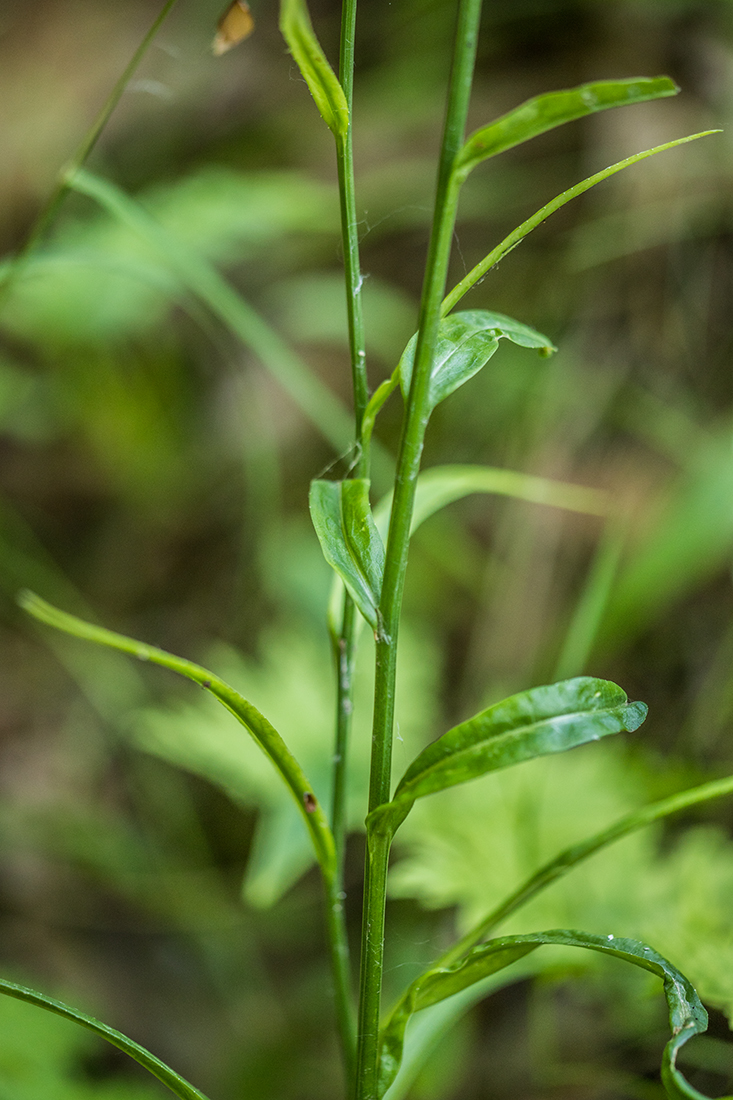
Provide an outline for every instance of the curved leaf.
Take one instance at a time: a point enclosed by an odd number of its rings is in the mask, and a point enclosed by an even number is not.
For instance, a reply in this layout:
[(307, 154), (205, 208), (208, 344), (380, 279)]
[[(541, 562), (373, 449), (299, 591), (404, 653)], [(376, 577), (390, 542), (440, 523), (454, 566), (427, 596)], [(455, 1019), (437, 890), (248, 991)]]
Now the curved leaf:
[(25, 987), (0, 978), (0, 993), (44, 1009), (81, 1025), (127, 1054), (158, 1079), (181, 1100), (206, 1100), (205, 1095), (151, 1053), (117, 1030), (61, 1002)]
[(347, 133), (349, 124), (349, 111), (344, 92), (319, 43), (312, 26), (305, 0), (281, 0), (280, 29), (307, 85), (322, 117), (336, 137), (342, 137)]
[(470, 135), (456, 159), (453, 170), (463, 179), (479, 163), (551, 129), (598, 111), (674, 95), (679, 92), (679, 88), (669, 77), (639, 78), (588, 83), (574, 88), (547, 93), (534, 97)]
[(351, 479), (340, 481), (314, 480), (311, 485), (309, 502), (312, 520), (326, 559), (345, 584), (356, 605), (375, 631), (379, 628), (377, 610), (380, 597), (384, 564), (384, 547), (373, 518), (369, 501), (369, 481), (365, 479)]
[(563, 206), (609, 177), (649, 157), (706, 136), (721, 132), (720, 130), (708, 130), (671, 141), (637, 153), (594, 174), (564, 191), (544, 205), (534, 214), (514, 230), (482, 260), (470, 270), (445, 298), (441, 308), (441, 315), (447, 315), (466, 293), (496, 265), (499, 261), (551, 215)]
[(327, 877), (333, 875), (335, 864), (334, 842), (324, 812), (300, 766), (277, 731), (258, 710), (226, 682), (203, 667), (158, 648), (84, 621), (52, 606), (30, 591), (24, 590), (17, 596), (20, 606), (38, 620), (73, 636), (118, 650), (166, 668), (197, 683), (210, 692), (239, 720), (270, 759), (290, 790), (308, 829), (319, 863)]
[(670, 963), (651, 948), (636, 940), (602, 936), (562, 929), (539, 933), (499, 938), (475, 948), (460, 962), (451, 967), (430, 969), (410, 985), (385, 1024), (381, 1032), (380, 1097), (397, 1075), (402, 1057), (405, 1027), (412, 1013), (428, 1007), (501, 970), (541, 946), (550, 945), (584, 948), (611, 955), (651, 972), (662, 979), (668, 1006), (672, 1037), (665, 1047), (662, 1064), (662, 1081), (671, 1100), (706, 1100), (701, 1093), (691, 1087), (675, 1066), (678, 1050), (689, 1038), (707, 1030), (707, 1014), (690, 982)]
[(611, 682), (589, 677), (579, 677), (516, 694), (490, 707), (448, 731), (419, 754), (398, 784), (392, 801), (374, 810), (368, 819), (373, 831), (392, 835), (404, 819), (416, 799), (538, 756), (564, 751), (593, 740), (623, 731), (632, 732), (642, 725), (648, 709), (642, 702), (629, 703), (626, 692)]
[[(431, 370), (430, 403), (431, 410), (482, 368), (498, 348), (499, 339), (506, 338), (521, 346), (538, 350), (541, 354), (548, 355), (557, 350), (545, 336), (533, 329), (502, 314), (481, 310), (472, 310), (454, 314), (441, 321)], [(400, 385), (404, 397), (409, 392), (417, 340), (417, 335), (413, 335), (401, 358), (398, 368)]]

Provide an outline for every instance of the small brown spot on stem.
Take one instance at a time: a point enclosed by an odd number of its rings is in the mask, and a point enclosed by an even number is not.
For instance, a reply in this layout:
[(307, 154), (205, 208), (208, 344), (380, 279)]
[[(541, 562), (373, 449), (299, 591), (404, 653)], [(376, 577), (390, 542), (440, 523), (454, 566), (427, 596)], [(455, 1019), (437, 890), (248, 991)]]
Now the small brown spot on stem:
[(304, 805), (307, 813), (314, 813), (317, 807), (317, 801), (314, 795), (310, 792), (305, 792), (303, 796)]

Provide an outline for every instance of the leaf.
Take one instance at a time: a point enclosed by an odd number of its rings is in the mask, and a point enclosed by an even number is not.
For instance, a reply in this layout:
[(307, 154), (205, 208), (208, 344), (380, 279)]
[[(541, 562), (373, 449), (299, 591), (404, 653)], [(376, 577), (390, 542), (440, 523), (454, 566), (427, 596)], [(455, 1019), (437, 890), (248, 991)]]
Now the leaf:
[[(431, 410), (482, 368), (498, 348), (500, 338), (506, 338), (521, 346), (538, 350), (543, 354), (549, 354), (556, 350), (547, 338), (533, 329), (502, 314), (480, 310), (455, 313), (441, 321), (431, 370), (430, 403)], [(405, 398), (409, 393), (417, 338), (415, 334), (406, 347), (398, 367), (401, 390)]]
[(370, 816), (373, 830), (393, 834), (408, 812), (416, 799), (509, 766), (541, 756), (561, 752), (593, 740), (623, 731), (632, 732), (641, 725), (648, 712), (644, 703), (629, 703), (626, 693), (614, 683), (589, 677), (580, 677), (552, 685), (531, 689), (503, 700), (450, 730), (420, 753), (407, 770), (397, 787), (392, 801), (374, 810)]
[(534, 214), (514, 230), (481, 261), (471, 269), (446, 297), (441, 308), (442, 315), (448, 314), (468, 291), (493, 267), (508, 253), (514, 249), (526, 236), (540, 225), (551, 215), (563, 206), (611, 176), (644, 159), (705, 136), (722, 131), (716, 130), (709, 130), (677, 139), (637, 153), (594, 174), (564, 191), (544, 205)]
[(350, 479), (341, 481), (316, 480), (311, 483), (310, 498), (311, 515), (325, 558), (344, 582), (356, 605), (374, 630), (378, 629), (378, 609), (384, 564), (384, 547), (373, 518), (369, 501), (369, 481), (365, 479)]
[(479, 163), (551, 129), (598, 111), (674, 95), (680, 91), (677, 85), (668, 77), (603, 81), (585, 84), (575, 88), (543, 94), (532, 98), (471, 135), (455, 159), (454, 171), (464, 178)]
[(343, 90), (320, 45), (313, 29), (305, 0), (281, 0), (280, 29), (307, 85), (322, 117), (337, 138), (345, 136), (349, 126), (349, 110)]
[(662, 1079), (668, 1096), (674, 1100), (703, 1100), (702, 1095), (691, 1087), (676, 1068), (677, 1051), (689, 1038), (706, 1030), (708, 1021), (706, 1012), (689, 980), (653, 949), (638, 941), (561, 929), (546, 932), (499, 938), (473, 949), (463, 960), (451, 967), (428, 970), (411, 984), (396, 1006), (381, 1032), (380, 1087), (378, 1095), (382, 1096), (396, 1075), (402, 1058), (405, 1028), (411, 1015), (444, 999), (503, 969), (543, 945), (583, 948), (614, 956), (654, 974), (663, 980), (672, 1036), (665, 1048), (662, 1063)]
[(333, 838), (322, 807), (314, 797), (312, 786), (278, 732), (258, 710), (227, 683), (203, 667), (160, 649), (84, 621), (52, 606), (30, 591), (24, 590), (17, 596), (20, 606), (38, 620), (78, 638), (104, 645), (169, 669), (201, 685), (238, 719), (269, 758), (288, 787), (306, 825), (319, 862), (326, 876), (333, 874), (335, 859)]
[(181, 1100), (207, 1100), (202, 1093), (177, 1073), (144, 1048), (117, 1030), (61, 1002), (23, 986), (0, 979), (0, 993), (41, 1008), (79, 1024), (124, 1052), (136, 1061), (160, 1081)]

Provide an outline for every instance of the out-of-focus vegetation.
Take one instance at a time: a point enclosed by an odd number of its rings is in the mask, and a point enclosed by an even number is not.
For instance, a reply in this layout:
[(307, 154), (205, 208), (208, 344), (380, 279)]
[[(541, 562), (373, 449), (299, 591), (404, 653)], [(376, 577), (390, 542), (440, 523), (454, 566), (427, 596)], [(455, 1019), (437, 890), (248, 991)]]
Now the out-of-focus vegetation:
[[(330, 580), (305, 508), (308, 482), (335, 459), (319, 410), (319, 384), (350, 398), (332, 144), (280, 39), (273, 5), (254, 6), (257, 34), (221, 59), (209, 53), (219, 3), (180, 0), (112, 119), (89, 167), (114, 187), (70, 194), (54, 227), (3, 305), (0, 326), (0, 585), (3, 595), (0, 809), (3, 972), (68, 996), (138, 1038), (216, 1097), (338, 1097), (340, 1084), (320, 923), (320, 895), (297, 819), (260, 757), (194, 688), (65, 639), (37, 635), (16, 613), (13, 594), (24, 584), (65, 606), (217, 667), (276, 719), (313, 776), (325, 776), (331, 752), (332, 696), (324, 618)], [(601, 114), (543, 136), (472, 174), (462, 199), (452, 282), (543, 202), (584, 176), (642, 148), (717, 125), (725, 132), (642, 163), (564, 208), (471, 292), (465, 306), (500, 310), (540, 328), (561, 350), (546, 362), (503, 347), (487, 369), (434, 414), (425, 462), (489, 463), (604, 489), (614, 504), (608, 520), (497, 497), (474, 496), (431, 519), (416, 537), (408, 582), (397, 770), (448, 723), (519, 688), (582, 672), (613, 678), (651, 705), (648, 723), (625, 743), (531, 764), (419, 805), (399, 836), (387, 981), (393, 995), (445, 944), (448, 929), (476, 918), (548, 857), (645, 801), (733, 769), (733, 324), (733, 4), (728, 0), (546, 0), (487, 2), (473, 110), (476, 125), (538, 92), (607, 77), (668, 73), (683, 87), (679, 98)], [(355, 118), (370, 381), (386, 377), (415, 327), (453, 14), (450, 0), (368, 0), (360, 13)], [(412, 1097), (654, 1097), (664, 1014), (642, 979), (584, 960), (582, 982), (567, 982), (581, 964), (547, 952), (538, 978), (504, 990), (460, 1021), (413, 1087)], [(645, 938), (687, 972), (716, 1016), (710, 1037), (689, 1046), (690, 1077), (701, 1089), (728, 1090), (733, 1054), (721, 1043), (733, 1005), (733, 807), (725, 802), (611, 848), (537, 901), (506, 932), (561, 925)], [(7, 254), (20, 247), (50, 188), (158, 9), (154, 0), (4, 1), (0, 14), (0, 241)], [(0, 1096), (152, 1097), (156, 1088), (66, 1024), (14, 1004), (0, 1005)], [(348, 905), (357, 926), (363, 804), (353, 795)], [(337, 41), (339, 5), (325, 0), (311, 8), (326, 49)], [(356, 775), (366, 767), (369, 715), (361, 708), (355, 741)], [(379, 431), (383, 471), (397, 442), (389, 407)], [(263, 344), (261, 316), (286, 343)], [(235, 286), (254, 313), (231, 298)]]

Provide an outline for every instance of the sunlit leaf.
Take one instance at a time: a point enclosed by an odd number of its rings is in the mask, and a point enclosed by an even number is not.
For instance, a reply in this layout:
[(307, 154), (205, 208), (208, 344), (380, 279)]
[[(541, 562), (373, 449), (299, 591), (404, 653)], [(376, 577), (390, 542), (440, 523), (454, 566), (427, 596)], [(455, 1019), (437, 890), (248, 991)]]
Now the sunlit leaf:
[(332, 835), (322, 807), (314, 796), (312, 786), (278, 732), (262, 714), (227, 683), (207, 669), (158, 648), (84, 621), (52, 606), (33, 593), (26, 590), (18, 595), (18, 603), (37, 620), (73, 636), (118, 650), (173, 671), (197, 683), (210, 692), (239, 720), (272, 762), (289, 789), (309, 832), (318, 860), (326, 874), (332, 874), (335, 859)]
[(365, 479), (351, 479), (340, 481), (314, 480), (310, 492), (310, 507), (313, 523), (327, 561), (342, 579), (357, 606), (375, 631), (378, 627), (377, 610), (380, 597), (384, 564), (384, 547), (373, 518), (369, 501), (369, 481)]
[(117, 1030), (61, 1002), (23, 986), (0, 979), (0, 993), (51, 1012), (66, 1019), (77, 1023), (126, 1053), (160, 1081), (181, 1100), (207, 1100), (202, 1093), (177, 1073), (144, 1048)]
[(598, 111), (674, 95), (680, 90), (669, 77), (658, 77), (603, 81), (585, 84), (575, 88), (543, 94), (532, 98), (471, 135), (458, 155), (455, 164), (455, 171), (464, 177), (480, 162), (556, 127)]
[[(433, 359), (430, 388), (430, 405), (432, 409), (481, 369), (496, 351), (503, 337), (523, 347), (535, 349), (546, 355), (556, 350), (547, 337), (525, 325), (501, 314), (482, 310), (455, 313), (441, 321)], [(399, 363), (399, 380), (403, 395), (407, 395), (410, 385), (417, 339), (415, 334), (408, 344)]]
[(349, 124), (349, 112), (344, 92), (323, 51), (314, 32), (305, 0), (281, 0), (280, 29), (311, 93), (321, 115), (335, 136), (342, 137), (346, 134)]
[(589, 677), (581, 677), (551, 685), (535, 688), (509, 697), (450, 730), (421, 753), (409, 767), (396, 789), (393, 800), (372, 812), (370, 819), (374, 830), (393, 834), (416, 799), (536, 757), (560, 752), (623, 731), (634, 732), (646, 718), (647, 708), (644, 703), (629, 703), (626, 693), (614, 683)]
[(398, 1071), (402, 1056), (405, 1027), (411, 1015), (459, 992), (510, 965), (543, 945), (582, 948), (614, 956), (654, 974), (662, 979), (668, 1006), (672, 1037), (665, 1047), (662, 1064), (662, 1081), (671, 1100), (704, 1100), (702, 1095), (691, 1087), (675, 1067), (678, 1050), (689, 1038), (707, 1030), (707, 1014), (690, 982), (662, 956), (641, 942), (611, 935), (602, 936), (562, 929), (526, 935), (499, 938), (475, 948), (461, 961), (450, 967), (428, 970), (410, 985), (384, 1026), (381, 1037), (380, 1096), (384, 1093)]

